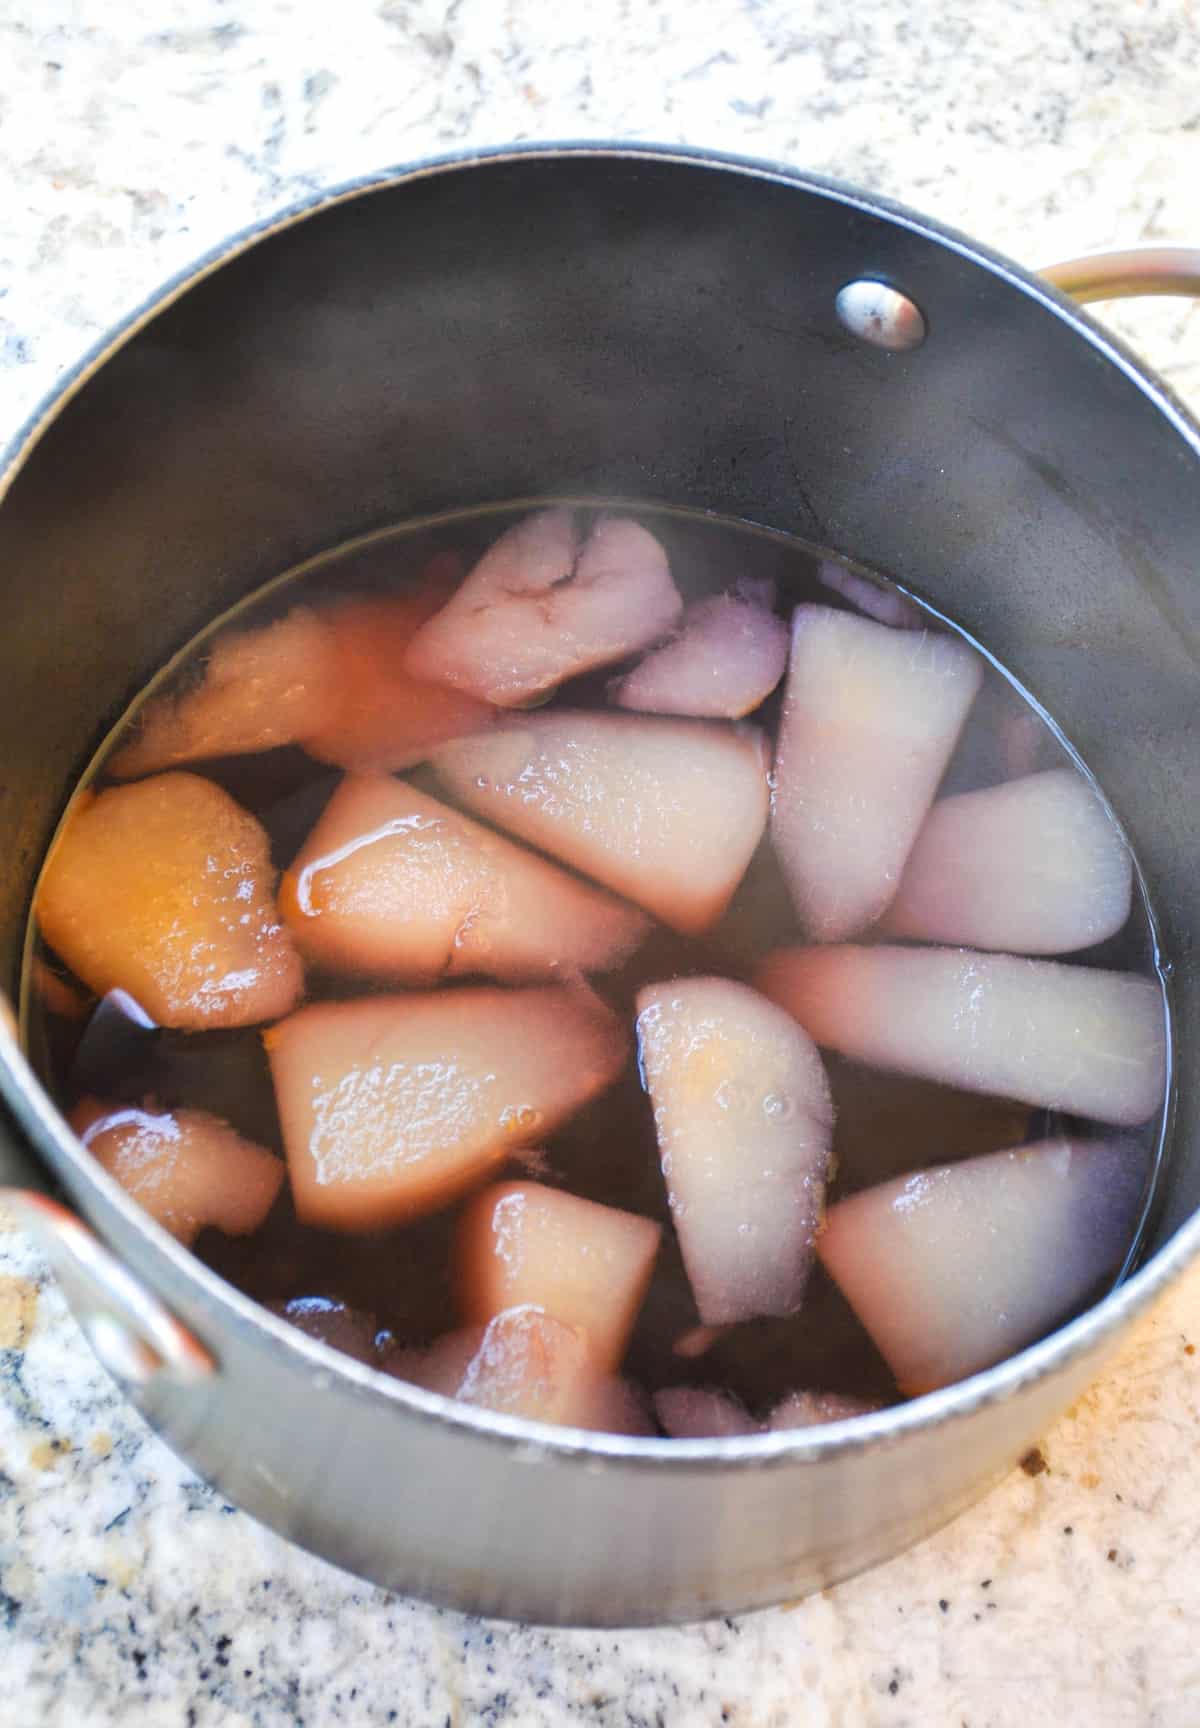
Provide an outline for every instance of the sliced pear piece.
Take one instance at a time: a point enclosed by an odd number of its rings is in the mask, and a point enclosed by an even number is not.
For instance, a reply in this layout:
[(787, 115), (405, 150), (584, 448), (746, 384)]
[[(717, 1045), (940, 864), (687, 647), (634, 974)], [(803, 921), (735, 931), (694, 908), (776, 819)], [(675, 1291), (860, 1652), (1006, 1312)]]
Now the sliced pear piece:
[(770, 1431), (781, 1431), (823, 1425), (873, 1413), (881, 1407), (877, 1404), (844, 1394), (807, 1390), (789, 1393), (770, 1411), (765, 1426)]
[(747, 986), (710, 976), (652, 985), (639, 991), (637, 1027), (641, 1070), (652, 1101), (661, 1160), (677, 1234), (701, 1322), (710, 1327), (763, 1315), (789, 1315), (799, 1308), (810, 1268), (823, 1200), (833, 1126), (829, 1084), (816, 1048), (790, 1017)]
[(871, 620), (817, 606), (803, 605), (794, 613), (790, 661), (776, 754), (772, 806), (772, 835), (799, 919), (811, 939), (833, 942), (858, 933), (879, 918), (896, 892), (907, 856), (937, 789), (982, 678), (982, 659), (956, 637), (887, 627)]
[(455, 1252), (459, 1312), (466, 1322), (486, 1322), (502, 1310), (531, 1304), (586, 1334), (598, 1364), (611, 1371), (619, 1367), (651, 1277), (662, 1229), (650, 1219), (533, 1182), (510, 1182), (489, 1187), (469, 1204), (459, 1221)]
[(683, 610), (663, 548), (649, 532), (631, 520), (604, 515), (582, 540), (572, 510), (558, 507), (527, 518), (504, 533), (477, 564), (452, 600), (415, 635), (404, 664), (414, 676), (448, 685), (482, 701), (508, 707), (528, 705), (571, 676), (619, 660), (667, 633)]
[(629, 1383), (600, 1371), (585, 1334), (531, 1305), (521, 1305), (497, 1313), (486, 1325), (472, 1325), (444, 1335), (424, 1350), (407, 1349), (394, 1353), (385, 1364), (386, 1371), (423, 1388), (498, 1413), (551, 1423), (613, 1433), (644, 1434), (652, 1432), (640, 1399)]
[(1162, 992), (1149, 979), (1130, 974), (968, 950), (846, 947), (783, 949), (767, 960), (755, 980), (764, 992), (790, 1012), (817, 1043), (877, 1067), (923, 1076), (946, 1084), (1123, 1125), (1142, 1124), (1161, 1107), (1165, 1088), (1166, 1026)]
[(678, 634), (663, 646), (651, 650), (636, 667), (615, 684), (611, 699), (617, 706), (644, 712), (718, 719), (739, 719), (760, 705), (779, 683), (787, 663), (788, 626), (766, 605), (736, 591), (693, 603), (685, 609)]
[(334, 696), (319, 724), (297, 734), (305, 749), (316, 759), (351, 770), (395, 771), (425, 760), (433, 749), (450, 739), (486, 730), (497, 719), (497, 710), (465, 693), (415, 676), (404, 666), (407, 649), (417, 630), (441, 606), (450, 590), (455, 558), (446, 570), (438, 560), (414, 593), (341, 601), (321, 612), (331, 643)]
[(669, 1437), (676, 1439), (727, 1438), (743, 1437), (761, 1432), (761, 1425), (733, 1396), (711, 1388), (692, 1386), (673, 1386), (656, 1392), (653, 1402), (658, 1421)]
[(269, 1151), (243, 1138), (221, 1119), (199, 1110), (162, 1111), (87, 1098), (71, 1113), (71, 1124), (91, 1155), (150, 1215), (182, 1243), (190, 1245), (203, 1227), (212, 1226), (230, 1236), (253, 1234), (265, 1220), (284, 1182), (286, 1166)]
[(119, 778), (133, 778), (197, 760), (269, 750), (289, 743), (330, 720), (338, 701), (327, 626), (317, 610), (298, 606), (280, 620), (261, 628), (223, 633), (214, 640), (201, 684), (182, 693), (154, 697), (141, 708), (133, 737), (106, 763), (107, 771)]
[(441, 555), (432, 560), (415, 588), (389, 595), (345, 599), (314, 606), (298, 606), (277, 622), (253, 629), (225, 631), (214, 640), (202, 680), (196, 687), (150, 700), (139, 714), (136, 735), (110, 759), (107, 770), (119, 778), (136, 777), (190, 761), (259, 752), (299, 742), (317, 759), (350, 769), (399, 769), (423, 760), (435, 745), (491, 725), (495, 710), (463, 693), (417, 679), (403, 665), (412, 636), (447, 600), (462, 570), (455, 556)]
[(906, 864), (898, 893), (882, 923), (887, 934), (1032, 955), (1063, 954), (1101, 942), (1125, 925), (1131, 904), (1133, 858), (1101, 800), (1078, 771), (1067, 768), (1046, 771), (985, 789), (946, 798), (931, 808)]
[(486, 735), (449, 744), (434, 756), (435, 772), (454, 797), (474, 812), (597, 880), (681, 931), (693, 933), (709, 928), (723, 913), (759, 841), (767, 815), (767, 781), (762, 735), (752, 727), (560, 710), (516, 720)]
[(287, 1013), (303, 989), (302, 966), (274, 906), (275, 875), (262, 825), (213, 782), (188, 772), (173, 772), (82, 798), (53, 848), (37, 889), (35, 911), (44, 940), (98, 996), (124, 990), (157, 1024), (190, 1030), (248, 1025)]
[(1130, 1244), (1146, 1176), (1145, 1155), (1131, 1142), (1055, 1140), (926, 1170), (865, 1191), (830, 1208), (819, 1244), (820, 1257), (892, 1369), (901, 1390), (911, 1396), (946, 1385), (999, 1362), (1062, 1321), (1081, 1300), (1117, 1271)]
[(547, 986), (509, 992), (488, 986), (309, 1005), (271, 1029), (266, 1038), (295, 1204), (301, 1221), (340, 1230), (373, 1230), (436, 1210), (482, 1179), (516, 1149), (536, 1142), (615, 1081), (626, 1055), (627, 1037), (614, 1013), (583, 987)]
[(344, 778), (283, 881), (279, 905), (303, 955), (326, 969), (420, 983), (476, 973), (515, 982), (607, 969), (624, 962), (649, 930), (646, 914), (511, 842), (401, 780), (379, 775), (355, 775)]

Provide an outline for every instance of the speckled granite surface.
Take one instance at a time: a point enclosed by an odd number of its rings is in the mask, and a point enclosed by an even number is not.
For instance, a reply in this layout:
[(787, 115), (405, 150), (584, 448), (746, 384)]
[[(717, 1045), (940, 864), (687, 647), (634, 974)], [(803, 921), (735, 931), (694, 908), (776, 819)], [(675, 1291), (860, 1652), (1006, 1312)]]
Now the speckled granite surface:
[[(618, 135), (706, 143), (808, 165), (902, 197), (1033, 263), (1118, 241), (1200, 238), (1200, 19), (1191, 0), (1049, 0), (1040, 7), (999, 0), (953, 9), (868, 0), (849, 9), (767, 0), (644, 0), (549, 8), (533, 0), (349, 0), (321, 9), (289, 0), (134, 0), (100, 10), (69, 0), (0, 0), (0, 443), (80, 350), (159, 281), (229, 231), (325, 183), (430, 151), (515, 138)], [(601, 1728), (683, 1728), (695, 1724), (1006, 1728), (1047, 1721), (1191, 1728), (1200, 1718), (1200, 1472), (1194, 1444), (1200, 1407), (1200, 1277), (1194, 1277), (1143, 1327), (1100, 1386), (1044, 1440), (1045, 1473), (1016, 1476), (943, 1535), (865, 1578), (788, 1609), (690, 1630), (598, 1635), (490, 1627), (383, 1596), (287, 1547), (191, 1478), (129, 1412), (97, 1368), (25, 1239), (0, 1232), (0, 1726), (430, 1724), (597, 1724)], [(1174, 302), (1123, 311), (1119, 323), (1194, 404), (1200, 403), (1200, 313)]]

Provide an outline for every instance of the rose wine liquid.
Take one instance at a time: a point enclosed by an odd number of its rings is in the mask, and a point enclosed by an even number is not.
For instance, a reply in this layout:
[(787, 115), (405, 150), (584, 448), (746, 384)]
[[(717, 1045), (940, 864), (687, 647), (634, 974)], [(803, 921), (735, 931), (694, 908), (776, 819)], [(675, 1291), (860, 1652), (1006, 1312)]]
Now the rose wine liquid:
[[(698, 1323), (671, 1222), (649, 1102), (633, 1055), (619, 1082), (528, 1155), (518, 1155), (494, 1176), (523, 1175), (661, 1221), (664, 1241), (623, 1369), (647, 1393), (684, 1381), (721, 1387), (761, 1411), (795, 1388), (816, 1388), (885, 1403), (898, 1397), (890, 1372), (830, 1278), (815, 1264), (797, 1316), (742, 1324), (716, 1340), (697, 1361), (674, 1348)], [(103, 1013), (31, 927), (22, 997), (25, 1046), (52, 1095), (66, 1111), (83, 1096), (210, 1111), (262, 1146), (283, 1152), (261, 1028), (193, 1033), (139, 1026), (127, 1017)], [(368, 1316), (382, 1346), (424, 1344), (456, 1325), (448, 1266), (458, 1207), (370, 1236), (342, 1235), (298, 1223), (286, 1184), (267, 1221), (254, 1235), (235, 1239), (206, 1228), (193, 1249), (211, 1268), (256, 1300), (297, 1313), (340, 1302)], [(1092, 1129), (1096, 1125), (864, 1067), (824, 1051), (837, 1111), (830, 1201), (928, 1164)], [(334, 550), (272, 581), (183, 647), (129, 709), (79, 788), (104, 789), (107, 759), (127, 740), (146, 697), (185, 689), (200, 681), (215, 632), (263, 626), (300, 604), (317, 607), (334, 598), (401, 592), (415, 583), (435, 553), (454, 552), (468, 569), (501, 532), (537, 505), (462, 513), (378, 533)], [(800, 602), (865, 609), (915, 603), (887, 580), (787, 536), (700, 514), (622, 505), (666, 546), (675, 583), (688, 603), (747, 581), (770, 581), (783, 618)], [(628, 963), (591, 981), (632, 1031), (637, 990), (650, 981), (709, 974), (749, 981), (766, 953), (801, 936), (766, 834), (725, 916), (699, 939), (657, 925)], [(1087, 772), (1046, 715), (988, 655), (984, 681), (938, 794), (970, 791), (1052, 767)], [(288, 748), (185, 765), (217, 782), (265, 826), (278, 870), (287, 869), (339, 781), (340, 771)], [(1116, 937), (1068, 958), (1074, 964), (1129, 970), (1162, 981), (1151, 910), (1136, 869), (1132, 913)], [(1140, 1131), (1151, 1175), (1120, 1277), (1133, 1267), (1152, 1207), (1164, 1142), (1166, 1108)], [(609, 683), (623, 667), (608, 667), (567, 682), (552, 695), (555, 707), (605, 708)], [(308, 1001), (398, 988), (309, 970)], [(774, 737), (782, 701), (782, 684), (750, 718)], [(416, 767), (404, 777), (444, 799), (429, 771)], [(954, 630), (942, 616), (927, 612), (927, 628)]]

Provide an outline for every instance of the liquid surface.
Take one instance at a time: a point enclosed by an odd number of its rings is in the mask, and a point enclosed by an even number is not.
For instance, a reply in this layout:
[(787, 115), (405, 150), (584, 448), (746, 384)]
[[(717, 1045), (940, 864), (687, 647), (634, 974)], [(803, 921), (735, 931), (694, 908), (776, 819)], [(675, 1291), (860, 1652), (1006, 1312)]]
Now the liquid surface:
[[(820, 1264), (814, 1265), (799, 1314), (747, 1322), (711, 1339), (702, 1333), (667, 1201), (652, 1110), (633, 1056), (615, 1083), (549, 1135), (533, 1159), (537, 1181), (662, 1224), (663, 1242), (622, 1370), (647, 1394), (684, 1384), (719, 1387), (761, 1416), (791, 1394), (809, 1389), (885, 1405), (899, 1397), (894, 1377), (840, 1290)], [(283, 1154), (279, 1121), (261, 1026), (202, 1032), (168, 1030), (98, 1008), (94, 997), (32, 930), (23, 989), (23, 1032), (35, 1067), (64, 1111), (93, 1096), (138, 1107), (209, 1112), (258, 1145)], [(221, 1276), (303, 1327), (355, 1351), (425, 1346), (458, 1324), (450, 1276), (451, 1245), (462, 1203), (369, 1236), (347, 1236), (299, 1223), (286, 1182), (260, 1230), (241, 1238), (204, 1228), (193, 1250)], [(1062, 1136), (1110, 1132), (1076, 1120), (896, 1074), (823, 1049), (835, 1110), (831, 1203), (934, 1162)], [(780, 618), (802, 602), (843, 609), (910, 609), (917, 603), (884, 581), (787, 537), (682, 512), (632, 511), (662, 543), (685, 602), (725, 593), (738, 583), (773, 584)], [(726, 913), (701, 936), (681, 934), (656, 921), (629, 961), (591, 980), (600, 997), (632, 1028), (639, 990), (658, 981), (710, 975), (750, 983), (771, 951), (798, 940), (797, 919), (768, 833), (758, 847)], [(452, 552), (467, 569), (523, 509), (469, 514), (370, 537), (279, 578), (219, 623), (220, 630), (257, 628), (302, 606), (317, 608), (345, 597), (407, 592), (436, 555)], [(997, 667), (990, 664), (938, 793), (939, 799), (1055, 768), (1083, 771), (1051, 724)], [(275, 869), (286, 873), (342, 777), (339, 770), (289, 746), (186, 764), (222, 788), (264, 825)], [(1158, 977), (1152, 920), (1136, 876), (1132, 914), (1116, 936), (1068, 956), (1073, 964)], [(132, 709), (83, 783), (93, 792), (113, 783), (105, 765), (136, 733), (138, 709), (149, 696), (198, 684), (211, 651), (212, 630), (187, 647)], [(540, 710), (610, 710), (612, 680), (640, 658), (569, 679)], [(1121, 1276), (1134, 1262), (1162, 1157), (1162, 1112), (1134, 1131), (1149, 1172)], [(396, 989), (396, 985), (309, 968), (305, 988), (309, 1004)], [(781, 717), (782, 684), (750, 718), (774, 737)], [(343, 1338), (320, 1322), (339, 1303), (358, 1315)], [(427, 794), (446, 796), (426, 767), (415, 766), (404, 779)], [(495, 1177), (527, 1174), (520, 1152)], [(926, 624), (940, 633), (951, 628), (931, 613)]]

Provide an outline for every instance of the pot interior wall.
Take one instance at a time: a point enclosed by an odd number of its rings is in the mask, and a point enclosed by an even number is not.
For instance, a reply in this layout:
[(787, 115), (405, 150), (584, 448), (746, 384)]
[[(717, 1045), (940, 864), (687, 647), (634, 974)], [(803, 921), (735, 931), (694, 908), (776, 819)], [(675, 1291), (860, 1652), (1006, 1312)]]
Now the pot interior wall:
[[(602, 493), (704, 507), (799, 533), (893, 572), (969, 627), (1040, 694), (1100, 776), (1137, 841), (1173, 963), (1182, 1061), (1179, 1129), (1159, 1243), (1200, 1203), (1197, 1109), (1200, 750), (1200, 468), (1195, 449), (1133, 378), (1042, 300), (951, 241), (819, 185), (691, 161), (570, 153), (438, 170), (335, 205), (251, 248), (150, 323), (85, 386), (41, 441), (0, 509), (0, 576), (6, 620), (0, 731), (7, 844), (0, 879), (0, 965), (11, 988), (30, 884), (65, 791), (103, 729), (167, 654), (213, 614), (269, 575), (352, 534), (430, 511), (544, 492)], [(833, 315), (837, 288), (863, 273), (893, 280), (917, 300), (930, 323), (926, 345), (907, 356), (859, 346)]]

